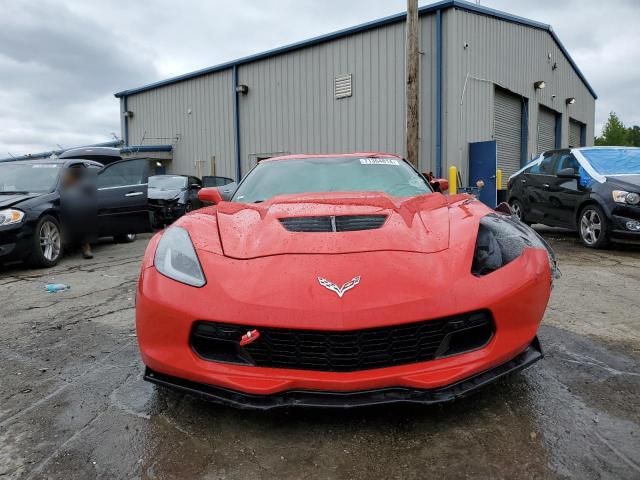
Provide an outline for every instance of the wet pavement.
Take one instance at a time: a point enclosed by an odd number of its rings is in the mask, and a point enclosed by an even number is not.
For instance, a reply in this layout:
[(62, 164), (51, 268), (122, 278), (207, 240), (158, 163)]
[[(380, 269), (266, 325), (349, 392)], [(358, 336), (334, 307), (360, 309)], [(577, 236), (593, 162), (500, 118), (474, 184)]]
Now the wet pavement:
[[(23, 267), (0, 268), (0, 479), (62, 478), (221, 479), (276, 478), (280, 479), (556, 478), (596, 479), (601, 478), (639, 479), (640, 471), (640, 248), (625, 247), (596, 252), (582, 248), (573, 234), (545, 228), (544, 234), (556, 248), (563, 276), (557, 283), (540, 334), (546, 358), (528, 369), (461, 401), (438, 407), (386, 407), (347, 411), (295, 410), (265, 413), (241, 411), (213, 405), (186, 395), (162, 390), (141, 380), (142, 369), (135, 338), (133, 302), (135, 283), (145, 240), (123, 245), (105, 243), (95, 248), (95, 259), (85, 262), (76, 252), (52, 270), (30, 270)], [(69, 283), (71, 291), (47, 295), (45, 283)]]

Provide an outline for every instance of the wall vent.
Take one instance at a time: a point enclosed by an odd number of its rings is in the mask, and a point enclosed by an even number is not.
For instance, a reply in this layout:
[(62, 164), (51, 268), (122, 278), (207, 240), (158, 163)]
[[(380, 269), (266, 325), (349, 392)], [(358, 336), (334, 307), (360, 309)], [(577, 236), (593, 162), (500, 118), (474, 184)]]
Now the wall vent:
[(335, 99), (347, 98), (352, 96), (352, 74), (337, 75), (334, 80), (334, 91)]

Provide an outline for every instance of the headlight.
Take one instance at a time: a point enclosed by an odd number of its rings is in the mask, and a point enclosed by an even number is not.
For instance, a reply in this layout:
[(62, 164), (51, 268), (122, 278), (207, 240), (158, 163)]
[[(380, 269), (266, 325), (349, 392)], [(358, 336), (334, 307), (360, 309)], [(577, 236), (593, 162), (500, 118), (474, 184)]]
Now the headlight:
[(154, 260), (154, 266), (160, 273), (172, 279), (182, 283), (196, 287), (201, 287), (205, 285), (206, 281), (198, 258), (188, 233), (186, 230), (180, 227), (173, 226), (166, 230), (158, 244)]
[(24, 212), (19, 210), (11, 209), (6, 209), (4, 210), (0, 210), (0, 226), (10, 225), (11, 224), (15, 224), (21, 222), (24, 217)]
[(637, 193), (618, 190), (613, 190), (612, 194), (614, 202), (619, 203), (627, 204), (636, 205), (640, 203), (640, 194)]
[(472, 273), (477, 276), (485, 275), (502, 267), (520, 256), (526, 247), (543, 249), (547, 252), (552, 279), (560, 276), (554, 252), (544, 239), (533, 230), (513, 217), (503, 215), (489, 214), (481, 219), (476, 244), (472, 267)]

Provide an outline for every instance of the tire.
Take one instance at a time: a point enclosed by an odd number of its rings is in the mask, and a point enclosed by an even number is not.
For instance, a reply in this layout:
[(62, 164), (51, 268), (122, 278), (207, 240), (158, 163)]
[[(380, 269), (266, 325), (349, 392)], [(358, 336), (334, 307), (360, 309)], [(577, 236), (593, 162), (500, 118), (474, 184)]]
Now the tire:
[(597, 205), (591, 204), (582, 209), (578, 218), (578, 234), (581, 241), (586, 247), (598, 249), (606, 247), (609, 242), (608, 236), (609, 232), (609, 222), (602, 209)]
[(63, 254), (63, 247), (62, 235), (60, 225), (57, 219), (50, 215), (45, 215), (37, 221), (32, 240), (32, 250), (30, 255), (27, 260), (30, 265), (37, 268), (49, 268), (58, 264)]
[(186, 203), (185, 208), (185, 213), (188, 213), (192, 211), (193, 209), (193, 205), (190, 201)]
[(120, 235), (114, 236), (114, 241), (117, 243), (131, 243), (135, 241), (138, 235), (134, 234), (127, 234), (125, 235)]
[(525, 225), (530, 225), (530, 222), (527, 222), (524, 217), (524, 207), (522, 203), (517, 199), (512, 199), (509, 203), (510, 206), (513, 213), (521, 222), (527, 224)]

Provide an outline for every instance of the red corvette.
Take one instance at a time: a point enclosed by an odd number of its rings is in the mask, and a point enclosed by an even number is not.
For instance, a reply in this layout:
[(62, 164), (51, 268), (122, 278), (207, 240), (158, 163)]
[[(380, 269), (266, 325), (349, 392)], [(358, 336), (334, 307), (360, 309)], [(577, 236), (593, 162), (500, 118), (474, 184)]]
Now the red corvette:
[(347, 407), (398, 402), (431, 403), (450, 401), (542, 358), (536, 334), (548, 301), (556, 266), (552, 251), (535, 232), (510, 215), (498, 213), (466, 195), (446, 196), (433, 191), (426, 179), (401, 158), (386, 154), (351, 154), (278, 157), (263, 161), (246, 176), (226, 202), (217, 189), (201, 189), (201, 198), (217, 205), (190, 213), (152, 239), (145, 254), (137, 294), (137, 332), (147, 380), (240, 407), (264, 409), (287, 406)]

